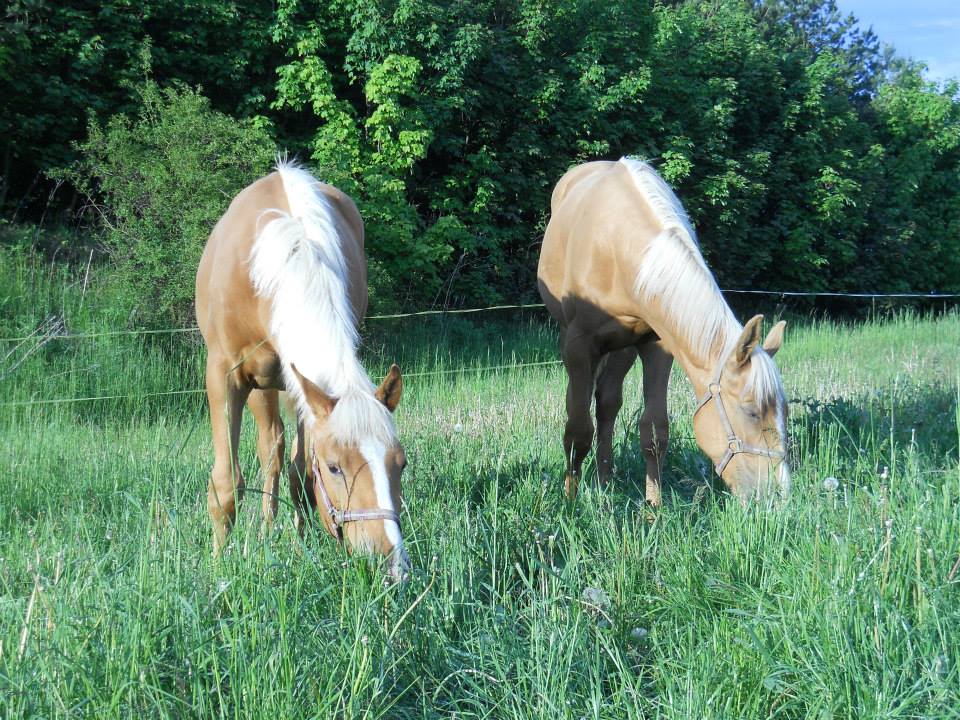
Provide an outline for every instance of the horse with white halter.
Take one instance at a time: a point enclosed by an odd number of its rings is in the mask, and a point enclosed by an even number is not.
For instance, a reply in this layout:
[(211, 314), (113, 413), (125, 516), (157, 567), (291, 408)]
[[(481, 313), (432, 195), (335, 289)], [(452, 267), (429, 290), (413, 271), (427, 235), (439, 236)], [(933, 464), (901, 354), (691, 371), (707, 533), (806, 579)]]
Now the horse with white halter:
[(265, 523), (271, 524), (277, 512), (278, 482), (284, 455), (284, 430), (279, 410), (279, 391), (287, 391), (297, 404), (298, 424), (288, 477), (299, 529), (309, 506), (318, 506), (328, 532), (352, 548), (390, 557), (392, 575), (401, 575), (408, 564), (400, 529), (401, 475), (406, 463), (392, 415), (402, 395), (402, 377), (396, 364), (378, 388), (373, 385), (357, 358), (358, 324), (367, 307), (367, 283), (362, 220), (351, 198), (292, 164), (280, 162), (276, 171), (241, 190), (211, 233), (200, 262), (196, 282), (196, 317), (207, 348), (206, 385), (211, 415), (215, 460), (208, 491), (208, 508), (213, 524), (215, 553), (222, 549), (246, 485), (237, 458), (243, 403), (250, 408), (258, 429), (257, 449), (264, 479), (263, 512)]
[(741, 499), (790, 492), (790, 474), (786, 456), (786, 405), (781, 378), (772, 358), (781, 345), (785, 323), (777, 323), (760, 345), (762, 315), (755, 316), (742, 327), (735, 318), (704, 261), (688, 218), (675, 194), (648, 164), (624, 158), (617, 162), (591, 162), (569, 170), (555, 187), (538, 268), (538, 287), (549, 312), (561, 325), (560, 349), (568, 376), (564, 446), (567, 458), (566, 491), (569, 498), (576, 497), (583, 459), (592, 446), (591, 396), (595, 394), (598, 431), (597, 466), (601, 485), (607, 482), (612, 470), (612, 439), (615, 418), (621, 406), (623, 380), (639, 355), (643, 364), (644, 409), (640, 421), (640, 439), (646, 463), (646, 499), (655, 506), (661, 502), (661, 466), (668, 444), (667, 385), (674, 357), (693, 384), (699, 403), (693, 419), (695, 438), (729, 488)]

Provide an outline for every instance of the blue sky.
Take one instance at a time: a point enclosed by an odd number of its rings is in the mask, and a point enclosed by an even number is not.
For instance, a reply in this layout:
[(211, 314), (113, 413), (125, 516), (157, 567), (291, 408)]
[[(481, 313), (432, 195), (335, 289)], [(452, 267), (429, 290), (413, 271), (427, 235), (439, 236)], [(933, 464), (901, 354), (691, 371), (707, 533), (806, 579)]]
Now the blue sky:
[(851, 13), (858, 18), (862, 27), (872, 27), (882, 43), (892, 44), (900, 55), (909, 56), (928, 64), (928, 78), (940, 81), (953, 77), (960, 78), (960, 0), (914, 0), (907, 2), (892, 0), (837, 0), (838, 7), (845, 13)]

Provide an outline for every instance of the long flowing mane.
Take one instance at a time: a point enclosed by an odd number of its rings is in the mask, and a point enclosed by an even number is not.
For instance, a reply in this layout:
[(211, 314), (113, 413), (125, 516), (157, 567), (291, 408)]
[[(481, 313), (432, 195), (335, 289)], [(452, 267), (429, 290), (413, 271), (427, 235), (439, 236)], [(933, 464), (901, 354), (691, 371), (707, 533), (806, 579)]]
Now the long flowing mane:
[(374, 387), (357, 357), (358, 332), (349, 294), (350, 274), (340, 242), (343, 233), (336, 213), (313, 176), (293, 163), (284, 161), (277, 164), (290, 210), (270, 209), (261, 214), (262, 225), (250, 253), (250, 276), (257, 294), (272, 301), (270, 331), (282, 364), (286, 388), (296, 400), (301, 417), (310, 424), (315, 420), (290, 366), (294, 363), (300, 372), (338, 401), (327, 423), (330, 431), (340, 442), (356, 444), (370, 437), (389, 445), (397, 435), (391, 414), (373, 395)]
[[(634, 286), (634, 292), (645, 301), (657, 300), (675, 326), (675, 331), (693, 352), (702, 358), (726, 357), (742, 331), (742, 326), (734, 316), (704, 260), (694, 231), (679, 200), (667, 184), (649, 164), (634, 159), (623, 158), (619, 161), (627, 167), (639, 192), (659, 222), (661, 230), (644, 254)], [(758, 347), (751, 356), (751, 367), (746, 387), (752, 389), (758, 403), (764, 408), (775, 406), (783, 418), (784, 399), (780, 375), (776, 365), (768, 354)]]

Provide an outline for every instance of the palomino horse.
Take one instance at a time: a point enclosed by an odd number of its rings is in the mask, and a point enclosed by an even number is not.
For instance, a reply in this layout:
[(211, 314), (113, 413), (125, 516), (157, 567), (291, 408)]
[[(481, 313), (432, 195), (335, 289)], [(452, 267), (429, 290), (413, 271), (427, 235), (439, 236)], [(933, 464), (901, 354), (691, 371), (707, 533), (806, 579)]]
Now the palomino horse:
[(598, 432), (597, 467), (601, 484), (608, 482), (612, 469), (612, 439), (615, 418), (621, 406), (623, 380), (639, 355), (643, 365), (644, 408), (640, 421), (640, 439), (646, 463), (646, 501), (657, 506), (661, 501), (661, 464), (668, 444), (667, 385), (674, 356), (688, 376), (700, 402), (693, 419), (695, 438), (729, 488), (741, 499), (767, 494), (773, 484), (784, 497), (789, 492), (790, 478), (786, 455), (786, 406), (780, 376), (772, 357), (782, 344), (785, 323), (776, 324), (760, 347), (761, 315), (741, 326), (726, 303), (699, 250), (695, 235), (677, 197), (648, 164), (624, 158), (618, 162), (591, 162), (568, 171), (555, 188), (538, 269), (538, 287), (548, 310), (561, 326), (560, 348), (568, 377), (564, 444), (567, 460), (565, 487), (569, 499), (576, 497), (583, 459), (591, 447), (594, 429), (590, 415), (591, 397), (595, 391)]
[(363, 223), (352, 200), (334, 187), (321, 183), (293, 164), (279, 163), (277, 170), (241, 191), (212, 231), (200, 261), (196, 283), (197, 320), (207, 346), (206, 387), (210, 407), (215, 459), (208, 491), (208, 508), (213, 524), (215, 553), (219, 552), (233, 523), (246, 484), (238, 463), (238, 444), (244, 402), (251, 409), (258, 429), (257, 449), (264, 478), (263, 515), (268, 527), (276, 516), (278, 484), (285, 447), (278, 391), (287, 391), (297, 403), (298, 424), (289, 477), (298, 528), (302, 528), (306, 506), (322, 502), (321, 518), (330, 534), (354, 548), (390, 557), (392, 575), (400, 575), (408, 563), (399, 527), (400, 477), (406, 462), (392, 416), (402, 394), (402, 378), (395, 364), (378, 389), (372, 384), (357, 358), (358, 321), (366, 312), (367, 294)]

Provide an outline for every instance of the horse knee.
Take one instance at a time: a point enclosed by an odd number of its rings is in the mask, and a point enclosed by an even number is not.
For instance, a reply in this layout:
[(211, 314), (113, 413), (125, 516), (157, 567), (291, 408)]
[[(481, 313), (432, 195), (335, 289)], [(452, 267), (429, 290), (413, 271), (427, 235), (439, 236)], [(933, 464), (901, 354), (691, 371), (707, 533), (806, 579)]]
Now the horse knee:
[(666, 451), (669, 441), (669, 428), (666, 419), (660, 419), (646, 418), (642, 417), (640, 423), (639, 432), (640, 436), (641, 448), (646, 452), (650, 454), (661, 454)]
[(238, 472), (236, 482), (231, 473), (213, 470), (208, 488), (208, 510), (211, 516), (215, 521), (232, 520), (236, 512), (236, 507), (242, 499), (245, 483), (243, 478)]
[(608, 396), (598, 395), (596, 406), (596, 413), (598, 424), (603, 424), (606, 422), (613, 422), (616, 418), (622, 406), (622, 392), (617, 394)]
[(564, 444), (568, 457), (572, 452), (581, 457), (587, 453), (592, 446), (594, 429), (592, 423), (585, 423), (580, 422), (575, 425), (568, 423), (564, 436)]

